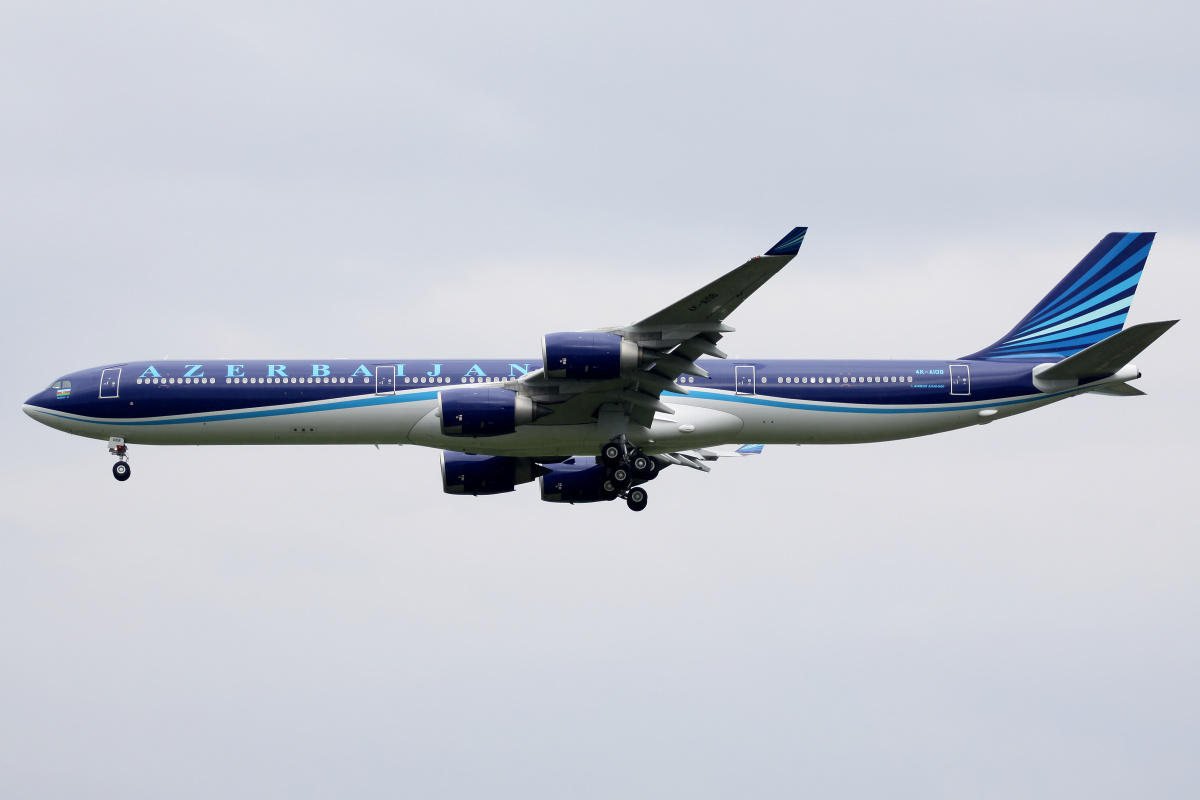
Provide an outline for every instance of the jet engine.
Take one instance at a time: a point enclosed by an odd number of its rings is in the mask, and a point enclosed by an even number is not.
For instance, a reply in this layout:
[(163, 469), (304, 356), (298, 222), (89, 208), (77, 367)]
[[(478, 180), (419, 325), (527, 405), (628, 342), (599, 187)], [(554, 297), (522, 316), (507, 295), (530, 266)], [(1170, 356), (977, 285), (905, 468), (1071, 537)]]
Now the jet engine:
[(618, 494), (618, 490), (610, 482), (608, 468), (593, 457), (576, 457), (562, 463), (544, 465), (545, 473), (540, 477), (541, 497), (542, 501), (561, 503), (582, 503), (613, 500)]
[(455, 452), (443, 451), (441, 461), (442, 480), (445, 494), (488, 495), (514, 491), (516, 485), (530, 482), (548, 471), (529, 458), (464, 454)]
[(449, 436), (495, 436), (514, 432), (517, 426), (531, 423), (553, 411), (511, 390), (496, 387), (480, 388), (471, 387), (439, 392), (439, 412), (442, 434)]
[(620, 335), (600, 332), (566, 332), (546, 334), (543, 338), (542, 351), (544, 370), (547, 377), (558, 379), (584, 379), (601, 380), (617, 378), (637, 368), (642, 360), (641, 347), (623, 339)]

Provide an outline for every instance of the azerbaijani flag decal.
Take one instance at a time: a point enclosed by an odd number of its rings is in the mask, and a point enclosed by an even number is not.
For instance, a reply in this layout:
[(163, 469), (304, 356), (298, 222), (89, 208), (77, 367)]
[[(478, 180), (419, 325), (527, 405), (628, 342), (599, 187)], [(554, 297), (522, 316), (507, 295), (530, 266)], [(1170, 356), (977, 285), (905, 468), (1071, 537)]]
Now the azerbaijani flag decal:
[(61, 399), (69, 397), (71, 393), (71, 387), (66, 387), (64, 388), (57, 388), (57, 399)]

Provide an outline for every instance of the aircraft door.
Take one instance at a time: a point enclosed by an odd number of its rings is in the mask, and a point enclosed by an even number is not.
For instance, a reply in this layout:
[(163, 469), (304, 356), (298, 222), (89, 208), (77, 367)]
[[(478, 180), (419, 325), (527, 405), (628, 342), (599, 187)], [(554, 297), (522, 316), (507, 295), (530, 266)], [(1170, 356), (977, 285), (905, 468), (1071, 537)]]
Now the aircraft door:
[(970, 384), (969, 365), (952, 365), (949, 366), (951, 379), (951, 395), (970, 395)]
[(114, 399), (119, 397), (119, 383), (121, 372), (121, 368), (109, 368), (103, 370), (101, 376), (99, 397), (102, 399)]
[(755, 368), (753, 365), (743, 366), (735, 366), (735, 393), (740, 394), (755, 394)]
[(376, 371), (376, 395), (388, 395), (395, 394), (396, 366), (377, 366)]

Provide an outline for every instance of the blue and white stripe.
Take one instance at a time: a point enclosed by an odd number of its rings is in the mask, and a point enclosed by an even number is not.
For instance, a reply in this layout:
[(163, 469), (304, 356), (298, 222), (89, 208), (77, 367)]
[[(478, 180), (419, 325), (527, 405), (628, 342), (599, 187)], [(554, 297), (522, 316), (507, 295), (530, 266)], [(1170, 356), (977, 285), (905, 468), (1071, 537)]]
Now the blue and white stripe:
[(1005, 338), (965, 359), (1061, 360), (1122, 330), (1155, 235), (1151, 233), (1109, 233)]

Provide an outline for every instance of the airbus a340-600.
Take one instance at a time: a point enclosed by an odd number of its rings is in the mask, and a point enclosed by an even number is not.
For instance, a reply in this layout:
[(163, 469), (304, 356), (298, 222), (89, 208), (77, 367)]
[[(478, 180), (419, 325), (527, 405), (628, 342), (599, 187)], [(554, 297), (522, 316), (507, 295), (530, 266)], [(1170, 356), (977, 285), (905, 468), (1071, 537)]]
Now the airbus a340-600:
[(1155, 234), (1110, 232), (1010, 332), (992, 345), (958, 359), (890, 360), (794, 360), (728, 359), (717, 344), (734, 329), (725, 322), (737, 308), (796, 256), (808, 229), (797, 227), (772, 248), (682, 299), (632, 325), (544, 335), (540, 359), (203, 359), (114, 363), (66, 374), (26, 401), (24, 412), (56, 430), (107, 441), (118, 481), (130, 478), (129, 444), (222, 445), (411, 444), (441, 449), (444, 492), (471, 495), (498, 494), (538, 479), (544, 501), (576, 503), (624, 499), (635, 512), (647, 506), (646, 484), (671, 465), (706, 471), (718, 457), (756, 454), (767, 444), (841, 444), (903, 439), (988, 423), (1085, 393), (1130, 396), (1144, 394), (1129, 383), (1141, 375), (1131, 361), (1176, 321), (1123, 326)]

